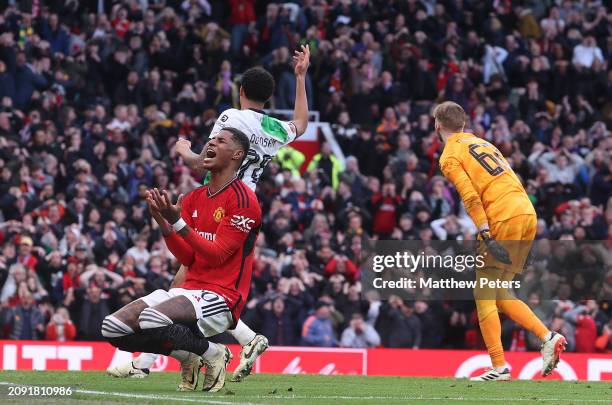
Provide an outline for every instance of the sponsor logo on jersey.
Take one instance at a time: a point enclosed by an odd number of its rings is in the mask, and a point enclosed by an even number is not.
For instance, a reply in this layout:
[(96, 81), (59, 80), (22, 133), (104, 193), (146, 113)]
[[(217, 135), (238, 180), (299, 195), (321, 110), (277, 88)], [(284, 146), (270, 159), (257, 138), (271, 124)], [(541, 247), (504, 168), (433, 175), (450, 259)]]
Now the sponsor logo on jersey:
[(192, 218), (196, 218), (198, 217), (198, 213), (197, 209), (195, 210), (194, 210), (192, 214)]
[(220, 119), (222, 122), (226, 122), (228, 118), (228, 115), (224, 114), (220, 117)]
[(196, 232), (201, 236), (207, 240), (212, 241), (216, 240), (215, 239), (216, 234), (214, 233), (207, 232), (201, 231)]
[(216, 222), (220, 222), (223, 217), (225, 216), (225, 212), (223, 208), (222, 207), (218, 207), (214, 212), (213, 214), (213, 218), (215, 221)]
[(250, 232), (252, 228), (252, 226), (255, 222), (256, 221), (248, 217), (241, 215), (233, 215), (230, 221), (230, 224), (242, 231), (246, 233)]

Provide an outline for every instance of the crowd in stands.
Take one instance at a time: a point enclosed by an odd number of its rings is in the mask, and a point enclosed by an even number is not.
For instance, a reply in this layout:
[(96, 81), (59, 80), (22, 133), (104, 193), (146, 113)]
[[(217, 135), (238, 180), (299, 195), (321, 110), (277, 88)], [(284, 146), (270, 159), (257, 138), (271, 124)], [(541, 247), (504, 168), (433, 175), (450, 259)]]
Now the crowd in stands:
[[(347, 158), (344, 164), (324, 142), (315, 158), (300, 172), (303, 158), (298, 150), (286, 149), (264, 171), (257, 191), (265, 219), (257, 245), (252, 292), (242, 320), (268, 337), (272, 345), (435, 348), (483, 348), (472, 301), (408, 301), (395, 296), (383, 301), (373, 293), (363, 294), (359, 280), (363, 241), (370, 239), (472, 240), (475, 231), (453, 187), (440, 176), (437, 160), (443, 148), (433, 130), (431, 108), (442, 99), (460, 103), (469, 114), (468, 130), (496, 144), (520, 177), (539, 215), (537, 239), (575, 240), (575, 249), (546, 255), (527, 269), (523, 278), (538, 288), (521, 290), (528, 302), (549, 326), (569, 338), (571, 351), (612, 351), (612, 139), (609, 128), (612, 124), (612, 11), (600, 1), (579, 0), (467, 1), (423, 0), (293, 0), (289, 2), (246, 0), (3, 1), (0, 11), (0, 337), (14, 339), (101, 340), (100, 325), (106, 315), (153, 290), (168, 288), (178, 267), (147, 210), (143, 193), (152, 186), (183, 194), (202, 184), (177, 156), (174, 145), (178, 137), (187, 137), (199, 151), (221, 111), (238, 105), (240, 71), (261, 64), (273, 74), (277, 85), (270, 109), (292, 109), (295, 89), (290, 56), (298, 44), (309, 44), (312, 55), (307, 84), (310, 108), (331, 124), (336, 138)], [(537, 340), (505, 319), (504, 344), (510, 350), (537, 349)], [(605, 249), (584, 251), (580, 241), (600, 239)]]

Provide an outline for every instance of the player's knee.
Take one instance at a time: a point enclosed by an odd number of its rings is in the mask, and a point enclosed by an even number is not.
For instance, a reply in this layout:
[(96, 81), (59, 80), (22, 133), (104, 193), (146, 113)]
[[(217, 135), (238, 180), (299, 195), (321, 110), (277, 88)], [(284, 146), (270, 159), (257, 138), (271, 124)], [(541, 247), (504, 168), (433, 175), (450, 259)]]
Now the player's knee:
[(141, 299), (147, 306), (152, 307), (171, 298), (168, 292), (161, 289), (157, 289), (151, 293), (141, 298)]
[(486, 299), (482, 300), (476, 299), (476, 307), (477, 311), (478, 319), (481, 322), (493, 313), (498, 311), (496, 300)]
[(169, 317), (157, 310), (149, 307), (142, 311), (139, 317), (139, 325), (142, 330), (149, 329), (158, 328), (168, 326), (173, 324), (173, 321)]
[(496, 299), (498, 303), (498, 307), (500, 301), (515, 300), (517, 299), (513, 292), (507, 289), (498, 289)]
[(134, 330), (123, 322), (113, 315), (108, 315), (103, 319), (101, 330), (102, 336), (108, 339), (111, 338), (116, 338), (132, 334), (134, 333)]

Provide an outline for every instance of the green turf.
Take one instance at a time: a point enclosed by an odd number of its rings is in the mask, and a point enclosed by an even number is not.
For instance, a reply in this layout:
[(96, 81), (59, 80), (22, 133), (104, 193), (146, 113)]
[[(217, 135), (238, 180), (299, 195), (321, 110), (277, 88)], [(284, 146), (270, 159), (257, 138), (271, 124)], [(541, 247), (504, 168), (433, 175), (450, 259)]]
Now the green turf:
[[(474, 383), (463, 379), (343, 376), (297, 375), (255, 375), (240, 383), (227, 383), (222, 391), (212, 394), (198, 391), (186, 393), (175, 391), (178, 375), (173, 373), (154, 373), (145, 380), (123, 379), (112, 379), (101, 372), (13, 371), (2, 371), (0, 375), (0, 403), (5, 404), (57, 404), (84, 405), (125, 403), (152, 404), (234, 404), (356, 404), (456, 403), (471, 404), (527, 404), (531, 403), (550, 404), (593, 404), (612, 403), (612, 382), (517, 381), (492, 383)], [(59, 399), (21, 399), (7, 398), (7, 382), (30, 385), (70, 385), (78, 391), (71, 397)]]

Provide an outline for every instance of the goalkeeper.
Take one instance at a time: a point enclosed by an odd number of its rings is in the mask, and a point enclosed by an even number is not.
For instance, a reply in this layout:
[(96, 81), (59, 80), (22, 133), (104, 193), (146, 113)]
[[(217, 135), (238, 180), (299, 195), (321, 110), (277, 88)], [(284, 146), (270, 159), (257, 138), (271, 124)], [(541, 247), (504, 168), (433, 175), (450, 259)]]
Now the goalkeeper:
[[(478, 279), (510, 281), (522, 271), (536, 232), (537, 217), (534, 209), (520, 181), (500, 152), (490, 143), (472, 134), (463, 132), (467, 116), (462, 107), (453, 102), (445, 102), (434, 108), (435, 129), (444, 147), (440, 160), (441, 171), (455, 186), (463, 201), (466, 209), (479, 231), (478, 239), (483, 243), (490, 254), (485, 261), (485, 267), (476, 270)], [(510, 373), (505, 361), (501, 337), (501, 325), (498, 312), (503, 312), (519, 325), (535, 334), (542, 342), (541, 353), (543, 357), (542, 376), (549, 375), (557, 365), (560, 353), (565, 349), (566, 341), (562, 335), (550, 331), (536, 316), (526, 304), (516, 298), (506, 289), (476, 288), (474, 292), (480, 328), (492, 363), (492, 368), (471, 379), (477, 381), (489, 381), (510, 380)]]

